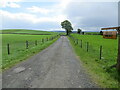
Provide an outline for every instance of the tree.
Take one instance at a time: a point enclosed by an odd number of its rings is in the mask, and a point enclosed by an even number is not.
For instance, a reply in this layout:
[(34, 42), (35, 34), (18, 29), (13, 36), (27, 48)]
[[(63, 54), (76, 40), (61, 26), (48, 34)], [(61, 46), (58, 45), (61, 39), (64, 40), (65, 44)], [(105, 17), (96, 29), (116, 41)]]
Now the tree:
[(81, 33), (84, 35), (84, 32)]
[(104, 32), (100, 31), (100, 35), (103, 35), (103, 33)]
[(80, 34), (82, 30), (80, 29), (78, 29), (77, 33)]
[(62, 29), (63, 28), (66, 30), (66, 34), (69, 35), (72, 31), (73, 30), (72, 25), (68, 20), (64, 20), (66, 21), (61, 22)]

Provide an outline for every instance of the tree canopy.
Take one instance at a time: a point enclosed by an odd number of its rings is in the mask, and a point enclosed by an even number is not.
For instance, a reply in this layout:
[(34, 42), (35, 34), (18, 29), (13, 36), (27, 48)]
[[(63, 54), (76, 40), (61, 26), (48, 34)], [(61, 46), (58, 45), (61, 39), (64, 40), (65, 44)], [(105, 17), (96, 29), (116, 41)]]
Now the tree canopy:
[(104, 32), (100, 31), (100, 35), (103, 35), (103, 33)]
[(72, 31), (73, 30), (72, 25), (70, 22), (71, 21), (66, 20), (62, 22), (61, 23), (62, 28), (63, 28), (66, 30), (66, 34), (69, 35)]
[(78, 29), (77, 33), (80, 34), (82, 30), (80, 29)]

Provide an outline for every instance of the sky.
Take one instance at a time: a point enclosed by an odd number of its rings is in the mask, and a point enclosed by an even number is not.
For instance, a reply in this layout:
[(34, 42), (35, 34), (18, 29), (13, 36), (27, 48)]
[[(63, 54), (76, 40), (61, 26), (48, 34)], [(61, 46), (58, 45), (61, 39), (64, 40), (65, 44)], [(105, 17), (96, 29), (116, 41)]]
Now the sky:
[(0, 0), (0, 29), (26, 29), (39, 30), (56, 31), (61, 30), (61, 31), (65, 30), (61, 28), (61, 22), (65, 20), (69, 20), (72, 24), (73, 29), (76, 30), (79, 28), (83, 30), (84, 31), (101, 31), (99, 30), (103, 27), (107, 27), (118, 26), (118, 1), (120, 0), (88, 0), (46, 0), (42, 1), (44, 0)]

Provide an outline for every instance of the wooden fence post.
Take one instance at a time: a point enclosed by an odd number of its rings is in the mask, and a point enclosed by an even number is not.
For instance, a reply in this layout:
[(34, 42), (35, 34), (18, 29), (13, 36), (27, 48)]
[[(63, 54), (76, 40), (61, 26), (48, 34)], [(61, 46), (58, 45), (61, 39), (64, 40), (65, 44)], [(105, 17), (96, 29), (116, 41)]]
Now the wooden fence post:
[(87, 42), (87, 51), (88, 53), (89, 46), (89, 42)]
[(48, 38), (47, 36), (47, 40), (48, 42)]
[(74, 45), (75, 43), (75, 38), (73, 37)]
[(8, 43), (7, 46), (8, 55), (10, 55), (10, 45)]
[(81, 49), (82, 47), (82, 39), (81, 41)]
[(118, 84), (120, 89), (120, 32), (119, 30), (118, 42), (118, 54), (117, 61), (117, 65), (118, 77)]
[(102, 59), (102, 46), (100, 46), (100, 59)]
[(78, 39), (76, 39), (76, 44), (78, 44)]
[(117, 69), (120, 75), (120, 28), (118, 28), (118, 51), (117, 64)]
[(28, 45), (29, 47), (28, 42), (28, 41), (26, 41), (26, 49), (28, 49)]
[(37, 47), (37, 41), (36, 39), (35, 44)]
[(42, 43), (44, 43), (44, 39), (42, 39)]

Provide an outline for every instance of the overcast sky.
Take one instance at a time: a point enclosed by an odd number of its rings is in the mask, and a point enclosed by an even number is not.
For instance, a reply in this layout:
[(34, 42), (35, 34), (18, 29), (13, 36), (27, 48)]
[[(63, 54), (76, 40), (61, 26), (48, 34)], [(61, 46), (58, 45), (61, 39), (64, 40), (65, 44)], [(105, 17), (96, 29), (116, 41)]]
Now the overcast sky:
[(89, 2), (86, 0), (82, 1), (84, 0), (50, 0), (43, 0), (28, 0), (1, 0), (0, 3), (0, 19), (2, 19), (0, 23), (2, 29), (30, 29), (47, 30), (51, 31), (52, 30), (62, 30), (60, 24), (63, 21), (67, 19), (67, 20), (71, 21), (72, 25), (74, 29), (75, 30), (79, 28), (86, 31), (99, 31), (101, 27), (105, 27), (118, 26), (118, 1), (120, 0), (107, 0), (103, 2), (102, 0), (97, 0), (97, 2), (94, 0), (89, 0)]

